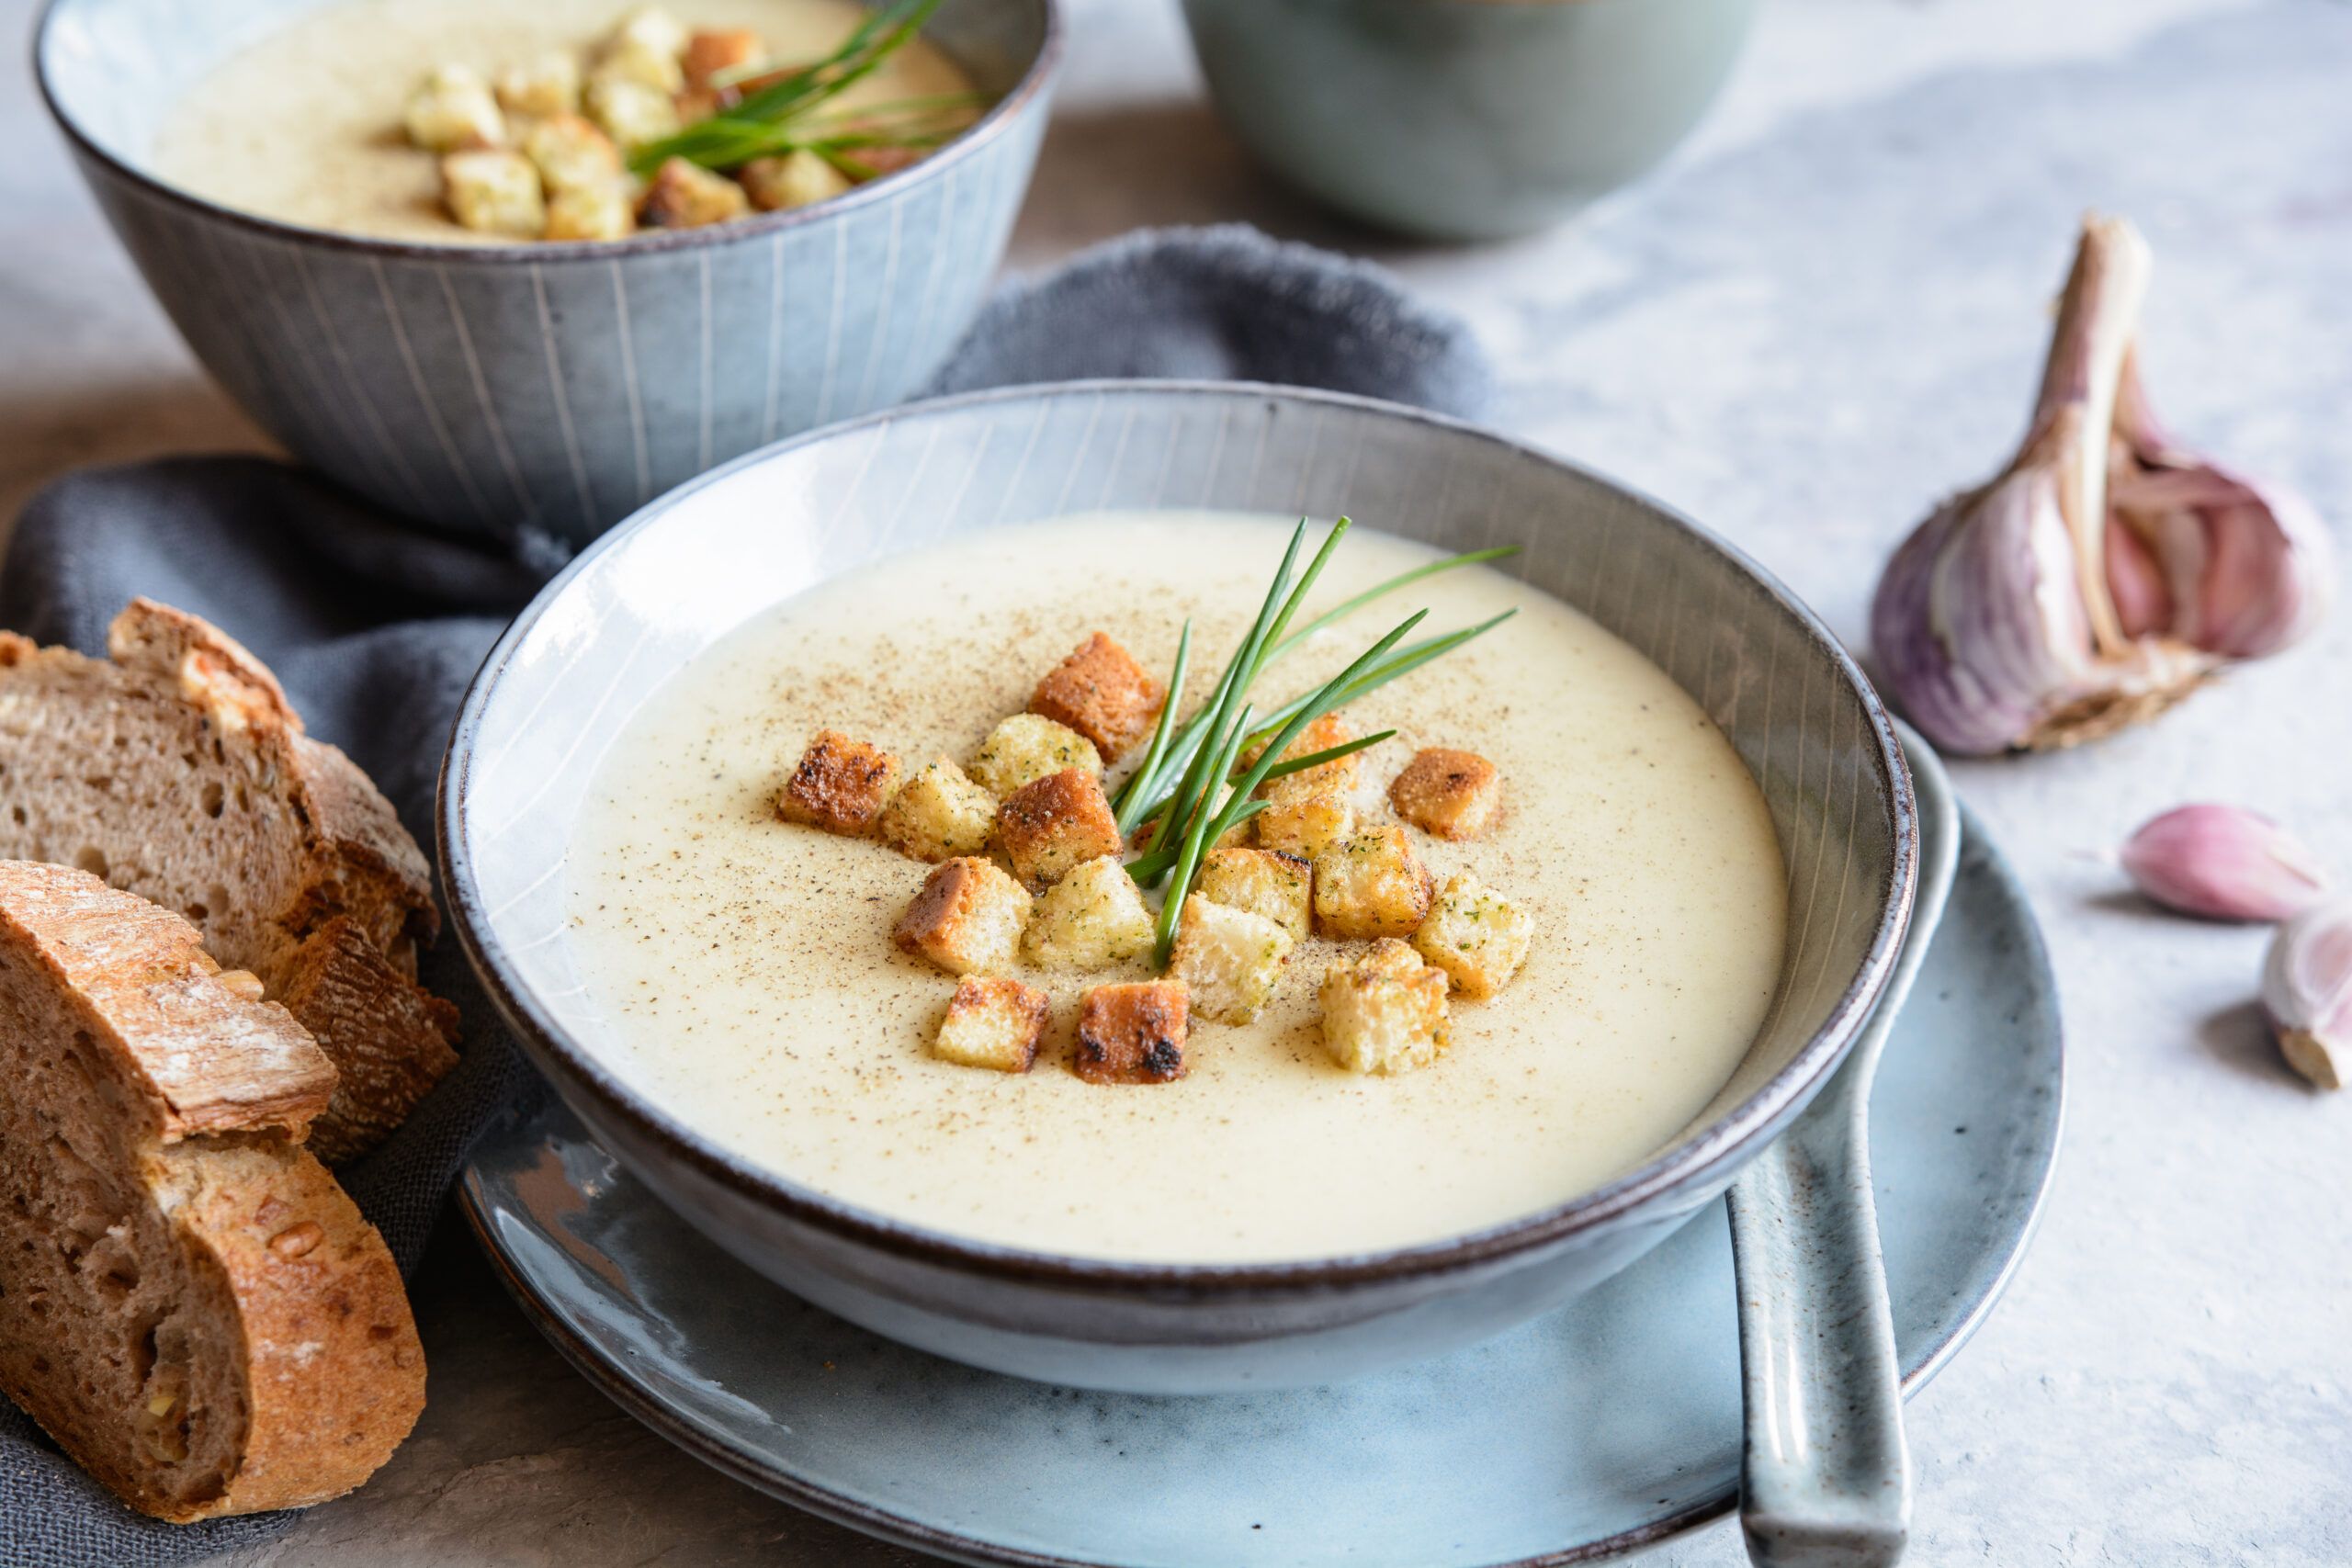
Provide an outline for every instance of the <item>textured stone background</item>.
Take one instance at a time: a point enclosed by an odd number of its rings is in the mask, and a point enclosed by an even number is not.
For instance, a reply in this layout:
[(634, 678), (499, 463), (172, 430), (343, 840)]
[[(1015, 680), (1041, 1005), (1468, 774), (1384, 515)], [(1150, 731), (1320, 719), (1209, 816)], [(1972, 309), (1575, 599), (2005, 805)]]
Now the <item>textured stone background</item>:
[[(1932, 500), (1990, 471), (2018, 434), (2075, 214), (2094, 205), (2136, 217), (2159, 255), (2143, 348), (2158, 406), (2195, 442), (2300, 486), (2352, 538), (2352, 7), (2322, 0), (1774, 0), (1716, 116), (1667, 173), (1548, 237), (1473, 251), (1408, 249), (1316, 215), (1260, 175), (1204, 109), (1171, 0), (1076, 0), (1073, 68), (1015, 249), (1024, 267), (1140, 223), (1233, 219), (1374, 254), (1474, 319), (1505, 371), (1499, 423), (1651, 489), (1744, 544), (1855, 637), (1882, 555)], [(2072, 1073), (2069, 1135), (2045, 1226), (2007, 1304), (1914, 1407), (1921, 1563), (2222, 1563), (2313, 1568), (2352, 1562), (2352, 1099), (2308, 1092), (2278, 1065), (2251, 1005), (2261, 933), (2182, 924), (2150, 914), (2093, 857), (2144, 816), (2187, 798), (2231, 798), (2274, 811), (2352, 876), (2352, 612), (2313, 643), (2136, 734), (2077, 755), (1961, 767), (1960, 784), (2024, 872), (2048, 929), (2067, 999)], [(542, 1346), (452, 1234), (419, 1301), (435, 1369), (434, 1404), (414, 1439), (372, 1484), (238, 1568), (329, 1561), (368, 1568), (452, 1563), (875, 1564), (910, 1562), (706, 1472), (622, 1416)], [(102, 230), (14, 63), (1, 85), (0, 262), (0, 518), (47, 475), (104, 457), (259, 444), (257, 434), (203, 382)], [(1740, 1562), (1736, 1536), (1718, 1527), (1646, 1559), (1691, 1568)], [(29, 28), (29, 0), (0, 0), (8, 35)]]

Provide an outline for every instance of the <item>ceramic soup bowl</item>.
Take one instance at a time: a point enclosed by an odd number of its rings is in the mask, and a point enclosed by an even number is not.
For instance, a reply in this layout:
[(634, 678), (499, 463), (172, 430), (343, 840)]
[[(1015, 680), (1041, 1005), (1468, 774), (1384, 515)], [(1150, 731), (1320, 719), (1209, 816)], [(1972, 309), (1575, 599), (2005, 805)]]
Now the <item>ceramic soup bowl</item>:
[(649, 231), (612, 242), (436, 245), (345, 235), (243, 214), (175, 188), (151, 173), (154, 142), (187, 87), (238, 48), (335, 0), (51, 0), (36, 37), (35, 64), (45, 97), (101, 207), (158, 299), (204, 366), (258, 423), (301, 459), (389, 508), (452, 531), (504, 536), (526, 525), (581, 543), (714, 463), (797, 432), (901, 400), (925, 383), (967, 329), (1001, 257), (1036, 157), (1060, 47), (1057, 0), (945, 0), (925, 32), (1001, 100), (972, 130), (929, 158), (825, 203), (703, 228)]
[[(1610, 1276), (1689, 1219), (1807, 1104), (1849, 1048), (1881, 985), (1908, 919), (1917, 857), (1913, 797), (1894, 732), (1860, 671), (1815, 618), (1748, 560), (1687, 519), (1591, 473), (1454, 422), (1363, 399), (1247, 385), (1125, 382), (1017, 389), (917, 404), (786, 442), (724, 468), (659, 501), (577, 559), (514, 623), (488, 659), (463, 707), (443, 776), (438, 832), (447, 888), (459, 937), (534, 1059), (595, 1135), (685, 1220), (791, 1291), (883, 1335), (963, 1361), (1046, 1381), (1146, 1392), (1200, 1392), (1324, 1382), (1435, 1354), (1505, 1330)], [(749, 618), (843, 570), (967, 532), (1086, 510), (1160, 507), (1358, 518), (1452, 549), (1519, 542), (1504, 569), (1589, 615), (1668, 671), (1721, 726), (1767, 796), (1788, 867), (1788, 951), (1768, 1021), (1727, 1085), (1673, 1144), (1616, 1180), (1505, 1224), (1402, 1250), (1283, 1263), (1176, 1267), (1100, 1261), (977, 1243), (854, 1208), (730, 1154), (639, 1095), (615, 1069), (618, 1038), (583, 976), (566, 920), (566, 854), (595, 769), (632, 716), (684, 665)]]

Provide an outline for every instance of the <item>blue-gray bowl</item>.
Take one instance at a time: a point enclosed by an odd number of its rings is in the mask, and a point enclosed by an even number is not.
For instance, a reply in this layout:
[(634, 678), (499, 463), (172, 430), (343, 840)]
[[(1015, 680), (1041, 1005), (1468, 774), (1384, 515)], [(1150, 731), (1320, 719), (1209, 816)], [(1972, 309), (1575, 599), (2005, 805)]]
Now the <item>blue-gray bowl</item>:
[(167, 112), (193, 82), (244, 40), (334, 0), (51, 0), (36, 32), (35, 66), (46, 101), (108, 220), (196, 355), (253, 417), (299, 457), (391, 509), (454, 531), (503, 535), (527, 525), (581, 543), (711, 465), (791, 434), (899, 401), (922, 387), (968, 326), (1004, 248), (1035, 161), (1061, 45), (1058, 0), (946, 0), (926, 31), (1001, 100), (967, 133), (924, 161), (819, 206), (608, 242), (444, 247), (339, 234), (243, 214), (168, 186), (151, 173), (151, 150)]
[[(443, 775), (438, 828), (446, 891), (465, 948), (528, 1051), (600, 1142), (690, 1223), (792, 1292), (879, 1333), (962, 1361), (1046, 1381), (1146, 1392), (1198, 1392), (1325, 1382), (1438, 1353), (1499, 1332), (1609, 1277), (1694, 1214), (1805, 1106), (1845, 1055), (1883, 980), (1909, 919), (1917, 852), (1914, 801), (1894, 731), (1863, 675), (1820, 623), (1757, 567), (1691, 522), (1600, 477), (1466, 425), (1365, 399), (1233, 383), (1103, 382), (1013, 389), (921, 403), (820, 431), (741, 459), (662, 499), (582, 556), (515, 621), (488, 659), (462, 709)], [(1177, 1267), (1090, 1260), (973, 1242), (860, 1210), (739, 1158), (648, 1101), (610, 1067), (614, 1029), (583, 977), (566, 917), (564, 862), (592, 777), (632, 716), (687, 660), (768, 607), (840, 571), (956, 534), (1090, 509), (1156, 507), (1354, 516), (1453, 549), (1521, 542), (1508, 570), (1598, 619), (1669, 672), (1719, 724), (1761, 784), (1790, 869), (1789, 947), (1771, 1018), (1728, 1084), (1672, 1145), (1621, 1179), (1526, 1218), (1428, 1246), (1295, 1263)]]
[(1439, 239), (1487, 239), (1527, 233), (1555, 222), (1655, 166), (1691, 130), (1721, 88), (1745, 41), (1757, 0), (1185, 0), (1185, 17), (1217, 107), (1240, 137), (1277, 173), (1345, 213), (1385, 227)]

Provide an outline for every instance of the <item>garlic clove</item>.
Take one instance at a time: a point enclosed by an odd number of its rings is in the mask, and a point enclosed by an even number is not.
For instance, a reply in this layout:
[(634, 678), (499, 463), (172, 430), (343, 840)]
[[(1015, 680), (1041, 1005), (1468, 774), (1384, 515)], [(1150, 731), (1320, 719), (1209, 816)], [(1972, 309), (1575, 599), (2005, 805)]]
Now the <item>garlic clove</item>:
[(2352, 1074), (2352, 900), (2335, 900), (2309, 908), (2280, 927), (2270, 944), (2263, 976), (2262, 997), (2286, 1060), (2301, 1075), (2321, 1089), (2338, 1089)]
[(2193, 804), (2165, 812), (2140, 827), (2122, 846), (2120, 858), (2127, 874), (2146, 897), (2165, 907), (2189, 914), (2224, 919), (2269, 921), (2287, 919), (2316, 902), (2325, 891), (2325, 879), (2300, 842), (2267, 817), (2227, 805)]

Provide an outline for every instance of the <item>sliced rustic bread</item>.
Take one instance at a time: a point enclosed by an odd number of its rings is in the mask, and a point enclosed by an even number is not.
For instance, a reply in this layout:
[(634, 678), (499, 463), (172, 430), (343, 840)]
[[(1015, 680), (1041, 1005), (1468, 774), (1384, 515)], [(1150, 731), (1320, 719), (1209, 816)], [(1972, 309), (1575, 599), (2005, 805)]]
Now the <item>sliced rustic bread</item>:
[(455, 1062), (456, 1011), (416, 986), (416, 947), (437, 931), (425, 860), (384, 798), (342, 751), (308, 737), (276, 680), (245, 649), (197, 616), (137, 599), (112, 623), (108, 661), (0, 632), (0, 857), (69, 863), (187, 916), (220, 963), (259, 976), (267, 996), (284, 1001), (341, 1073), (335, 1098), (313, 1129), (311, 1147), (327, 1161), (345, 1160), (379, 1142)]
[(0, 1386), (87, 1471), (137, 1509), (174, 1522), (300, 1506), (338, 1495), (365, 1481), (404, 1438), (424, 1405), (424, 1357), (396, 1268), (381, 1239), (299, 1137), (329, 1100), (334, 1068), (282, 1006), (251, 999), (249, 977), (221, 972), (187, 920), (82, 873), (51, 863), (0, 862), (0, 1055), (11, 1089), (0, 1100)]

